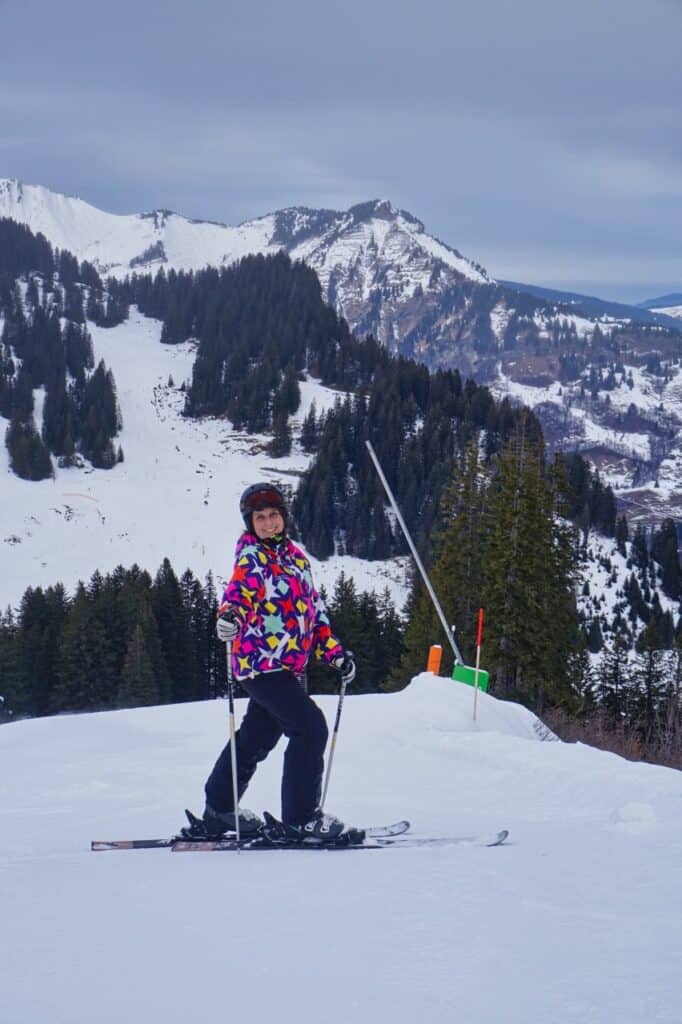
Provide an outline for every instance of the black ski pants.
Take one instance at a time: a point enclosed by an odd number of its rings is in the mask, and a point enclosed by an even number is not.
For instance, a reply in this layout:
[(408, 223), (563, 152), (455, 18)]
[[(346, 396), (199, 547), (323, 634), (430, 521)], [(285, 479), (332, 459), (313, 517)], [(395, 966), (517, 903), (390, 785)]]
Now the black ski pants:
[[(289, 741), (285, 751), (281, 793), (281, 819), (288, 824), (303, 824), (310, 820), (319, 804), (324, 766), (324, 752), (328, 735), (327, 725), (323, 714), (292, 673), (283, 671), (262, 674), (240, 682), (250, 699), (240, 727), (236, 734), (236, 751), (239, 799), (245, 791), (258, 765), (275, 746), (283, 734)], [(230, 748), (229, 741), (218, 759), (205, 786), (207, 803), (217, 811), (233, 811), (233, 797)]]

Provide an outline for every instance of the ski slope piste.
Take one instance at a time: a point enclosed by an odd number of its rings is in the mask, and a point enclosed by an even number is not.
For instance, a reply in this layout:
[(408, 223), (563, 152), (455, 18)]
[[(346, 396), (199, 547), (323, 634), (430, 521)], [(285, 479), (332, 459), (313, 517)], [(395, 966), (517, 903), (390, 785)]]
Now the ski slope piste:
[[(183, 823), (183, 808), (201, 805), (203, 782), (228, 728), (226, 701), (220, 701), (20, 721), (0, 727), (0, 1017), (7, 1024), (116, 1024), (123, 1020), (174, 1023), (208, 1019), (295, 1022), (309, 1016), (329, 1024), (353, 1021), (505, 1023), (589, 1024), (680, 1024), (682, 774), (662, 767), (631, 763), (608, 753), (555, 741), (524, 708), (479, 692), (476, 723), (472, 721), (472, 688), (423, 673), (399, 694), (347, 696), (327, 804), (343, 820), (361, 825), (410, 819), (409, 837), (444, 840), (509, 828), (509, 840), (497, 848), (444, 842), (399, 846), (363, 857), (315, 850), (176, 856), (163, 849), (92, 854), (91, 839), (172, 835)], [(248, 791), (248, 806), (278, 813), (282, 744), (259, 769)], [(336, 697), (317, 698), (332, 723)]]

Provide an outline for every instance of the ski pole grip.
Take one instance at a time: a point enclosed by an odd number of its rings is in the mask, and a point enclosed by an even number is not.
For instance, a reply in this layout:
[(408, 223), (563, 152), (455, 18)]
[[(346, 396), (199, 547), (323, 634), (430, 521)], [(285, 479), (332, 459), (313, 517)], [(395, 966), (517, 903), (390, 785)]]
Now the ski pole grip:
[(478, 618), (477, 647), (482, 646), (483, 627), (484, 609), (479, 607)]

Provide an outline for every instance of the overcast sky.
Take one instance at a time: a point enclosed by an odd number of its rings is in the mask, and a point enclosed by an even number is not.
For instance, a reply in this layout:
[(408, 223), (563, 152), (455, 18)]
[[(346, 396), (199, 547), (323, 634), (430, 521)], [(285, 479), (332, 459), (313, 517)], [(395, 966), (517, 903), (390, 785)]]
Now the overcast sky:
[(466, 0), (315, 0), (177, 0), (98, 3), (88, 0), (0, 0), (0, 176), (41, 184), (120, 214), (167, 207), (188, 216), (235, 223), (291, 204), (340, 209), (369, 198), (384, 197), (423, 220), (429, 231), (485, 266), (493, 276), (635, 301), (682, 288), (682, 0)]

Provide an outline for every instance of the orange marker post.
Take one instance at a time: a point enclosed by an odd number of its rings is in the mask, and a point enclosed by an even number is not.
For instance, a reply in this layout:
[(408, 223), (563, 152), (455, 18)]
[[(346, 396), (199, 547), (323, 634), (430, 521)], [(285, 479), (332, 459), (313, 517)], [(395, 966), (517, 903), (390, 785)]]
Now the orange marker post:
[(474, 683), (473, 721), (477, 720), (476, 719), (478, 684), (478, 680), (480, 668), (480, 659), (483, 631), (483, 626), (484, 610), (481, 606), (478, 613), (478, 623), (476, 647), (477, 646)]
[(428, 656), (426, 670), (427, 672), (431, 672), (435, 675), (438, 675), (440, 670), (442, 655), (442, 645), (431, 645)]

